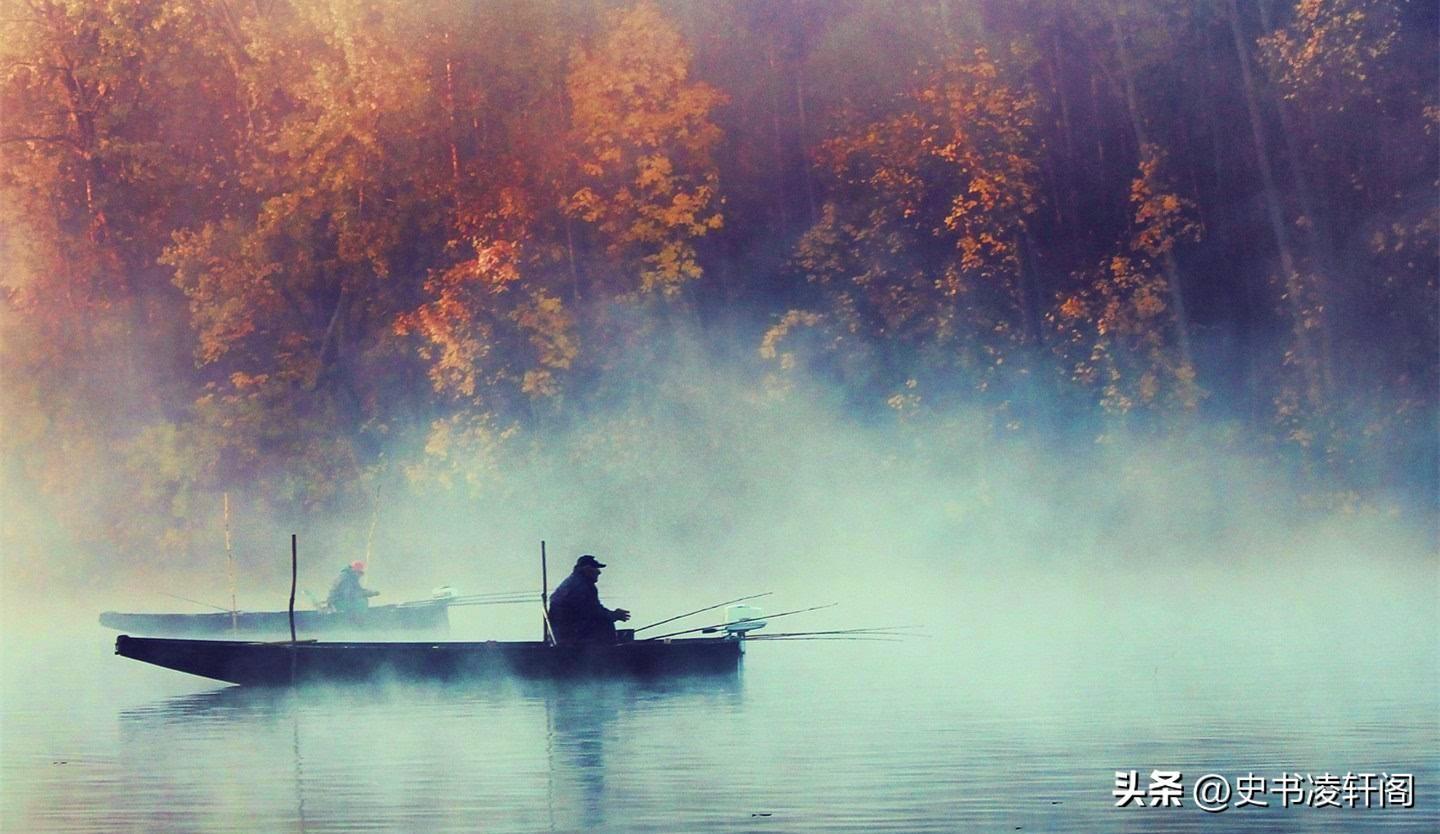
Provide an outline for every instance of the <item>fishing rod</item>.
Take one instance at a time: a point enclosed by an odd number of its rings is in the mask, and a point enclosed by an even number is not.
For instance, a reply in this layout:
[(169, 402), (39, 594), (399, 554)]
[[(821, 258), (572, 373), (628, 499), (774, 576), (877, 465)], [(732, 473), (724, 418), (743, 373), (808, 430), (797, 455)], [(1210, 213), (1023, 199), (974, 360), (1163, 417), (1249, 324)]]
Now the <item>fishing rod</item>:
[(788, 632), (756, 635), (752, 636), (747, 635), (746, 639), (769, 639), (795, 637), (844, 636), (882, 636), (899, 638), (921, 636), (898, 630), (915, 627), (909, 626), (894, 626), (892, 627), (877, 627), (801, 632)]
[(835, 607), (839, 603), (832, 603), (823, 605), (772, 614), (760, 617), (744, 618), (740, 620), (689, 629), (646, 638), (634, 642), (645, 642), (698, 632), (712, 632), (720, 630), (726, 626), (738, 623), (753, 622), (764, 620), (766, 621), (784, 616)]
[(533, 598), (535, 593), (526, 591), (518, 591), (514, 592), (501, 592), (481, 594), (465, 595), (447, 598), (450, 604), (483, 601), (495, 599), (526, 598)]
[(461, 608), (468, 605), (504, 605), (513, 602), (522, 602), (533, 601), (534, 595), (507, 595), (503, 596), (481, 596), (481, 598), (471, 598), (471, 596), (457, 596), (447, 599), (411, 599), (407, 602), (395, 602), (395, 608), (429, 608), (436, 605), (443, 605), (447, 608)]
[(160, 594), (204, 607), (211, 608), (226, 613), (232, 613), (235, 609), (221, 607), (208, 603), (192, 599), (175, 594), (159, 591)]
[(772, 591), (759, 594), (751, 595), (720, 603), (690, 612), (672, 617), (635, 629), (635, 633), (691, 616), (728, 605), (771, 595)]
[(470, 601), (455, 603), (449, 603), (447, 607), (465, 607), (489, 605), (518, 604), (524, 604), (533, 603), (534, 599), (533, 595), (528, 595), (524, 597)]
[(890, 631), (872, 631), (858, 630), (856, 631), (818, 632), (792, 632), (773, 634), (745, 634), (743, 639), (750, 640), (867, 640), (897, 642), (916, 635)]
[(818, 642), (829, 641), (859, 641), (882, 642), (901, 642), (900, 636), (877, 636), (855, 635), (821, 636), (764, 635), (744, 637), (746, 642), (755, 641), (814, 641)]
[(508, 601), (512, 599), (533, 599), (533, 592), (516, 591), (512, 592), (497, 592), (449, 597), (437, 597), (429, 599), (409, 601), (397, 604), (403, 607), (414, 606), (427, 606), (439, 604), (456, 605), (479, 604), (494, 601)]

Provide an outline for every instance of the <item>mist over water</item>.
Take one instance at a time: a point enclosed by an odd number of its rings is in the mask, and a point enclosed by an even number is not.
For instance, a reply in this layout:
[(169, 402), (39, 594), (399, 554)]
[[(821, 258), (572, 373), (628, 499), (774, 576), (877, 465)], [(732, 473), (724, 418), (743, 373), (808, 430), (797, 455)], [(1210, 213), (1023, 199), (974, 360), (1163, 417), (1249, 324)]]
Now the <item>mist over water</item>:
[[(1437, 6), (1381, 0), (1276, 3), (1012, 2), (514, 2), (417, 4), (330, 0), (324, 3), (16, 3), (0, 23), (0, 719), (0, 832), (508, 831), (725, 832), (1172, 831), (1440, 831), (1440, 450), (1438, 424)], [(523, 591), (525, 604), (453, 606), (448, 640), (536, 641), (544, 548), (552, 591), (582, 552), (608, 563), (599, 593), (642, 625), (743, 595), (783, 617), (759, 635), (893, 626), (903, 637), (750, 643), (736, 676), (551, 684), (517, 680), (261, 689), (228, 686), (119, 658), (100, 612), (280, 611), (322, 600), (343, 565), (363, 559), (376, 604)], [(1115, 807), (1124, 773), (1149, 786), (1164, 772), (1272, 779), (1406, 774), (1414, 808), (1261, 808)], [(666, 629), (717, 623), (712, 611)]]
[[(440, 584), (464, 593), (539, 589), (539, 541), (546, 541), (552, 589), (582, 551), (607, 561), (601, 599), (634, 611), (636, 626), (736, 596), (765, 592), (769, 612), (837, 602), (839, 606), (772, 622), (770, 632), (895, 625), (919, 627), (903, 642), (754, 643), (737, 678), (572, 688), (504, 681), (464, 687), (397, 685), (288, 692), (244, 691), (113, 657), (113, 633), (94, 625), (99, 610), (202, 611), (165, 594), (228, 605), (224, 543), (209, 569), (141, 574), (105, 554), (76, 552), (48, 534), (38, 502), (20, 501), (8, 524), (2, 633), (4, 830), (493, 830), (730, 831), (1171, 830), (1423, 828), (1437, 820), (1440, 623), (1434, 531), (1402, 511), (1304, 512), (1281, 478), (1190, 439), (1111, 439), (1079, 454), (1024, 441), (1001, 442), (962, 419), (867, 426), (821, 395), (754, 396), (732, 370), (692, 358), (651, 370), (636, 393), (504, 461), (497, 480), (414, 498), (382, 494), (378, 511), (300, 531), (300, 585), (322, 596), (338, 567), (368, 550), (377, 603), (425, 598)], [(1114, 771), (1158, 769), (1229, 774), (1413, 772), (1416, 809), (1248, 809), (1213, 815), (1186, 810), (1113, 808)], [(231, 505), (241, 609), (283, 610), (288, 594), (288, 544), (280, 521), (249, 518), (239, 501)], [(539, 612), (530, 605), (454, 609), (450, 639), (538, 639)], [(59, 586), (53, 576), (87, 576), (83, 585)]]

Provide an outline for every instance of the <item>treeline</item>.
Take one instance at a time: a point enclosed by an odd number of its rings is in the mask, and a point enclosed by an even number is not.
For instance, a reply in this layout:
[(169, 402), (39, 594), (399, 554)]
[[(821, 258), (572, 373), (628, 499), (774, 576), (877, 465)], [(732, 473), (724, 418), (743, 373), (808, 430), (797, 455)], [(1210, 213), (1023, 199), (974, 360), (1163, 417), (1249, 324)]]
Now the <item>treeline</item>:
[(741, 333), (746, 354), (769, 369), (755, 384), (779, 397), (800, 379), (831, 382), (870, 420), (986, 414), (990, 431), (1086, 444), (1118, 432), (1175, 433), (1216, 418), (1236, 422), (1266, 460), (1350, 504), (1380, 490), (1434, 490), (1440, 247), (1436, 4), (1401, 0), (717, 0), (703, 3), (530, 0), (4, 0), (0, 21), (0, 186), (3, 190), (5, 453), (9, 479), (50, 495), (71, 528), (128, 552), (182, 553), (194, 546), (196, 498), (241, 488), (297, 513), (370, 506), (378, 478), (401, 478), (407, 489), (457, 488), (501, 478), (497, 460), (602, 402), (613, 368), (661, 352), (676, 327)]

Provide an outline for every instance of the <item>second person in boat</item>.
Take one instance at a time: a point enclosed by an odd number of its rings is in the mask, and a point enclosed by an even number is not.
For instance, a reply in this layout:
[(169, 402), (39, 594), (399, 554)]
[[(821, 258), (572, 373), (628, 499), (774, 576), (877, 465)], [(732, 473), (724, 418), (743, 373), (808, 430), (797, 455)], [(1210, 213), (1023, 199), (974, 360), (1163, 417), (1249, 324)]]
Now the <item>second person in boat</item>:
[(355, 561), (342, 570), (332, 586), (326, 600), (326, 607), (336, 612), (345, 613), (367, 610), (369, 604), (369, 598), (378, 595), (378, 591), (367, 589), (362, 586), (361, 581), (366, 567), (363, 561)]

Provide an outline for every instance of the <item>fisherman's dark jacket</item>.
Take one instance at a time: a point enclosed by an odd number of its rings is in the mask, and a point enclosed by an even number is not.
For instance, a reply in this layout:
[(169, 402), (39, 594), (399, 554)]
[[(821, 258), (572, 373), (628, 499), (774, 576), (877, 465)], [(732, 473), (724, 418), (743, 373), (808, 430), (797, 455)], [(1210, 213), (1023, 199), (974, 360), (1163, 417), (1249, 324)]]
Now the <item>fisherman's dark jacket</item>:
[(617, 615), (600, 604), (596, 583), (586, 576), (578, 572), (573, 572), (556, 589), (550, 598), (549, 619), (557, 643), (567, 643), (597, 641), (614, 642), (616, 634), (614, 624)]

